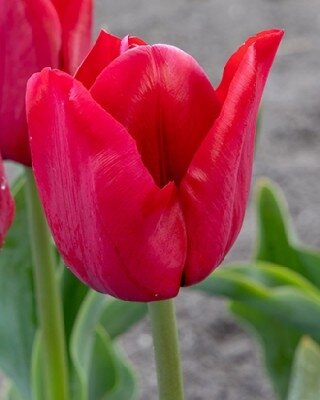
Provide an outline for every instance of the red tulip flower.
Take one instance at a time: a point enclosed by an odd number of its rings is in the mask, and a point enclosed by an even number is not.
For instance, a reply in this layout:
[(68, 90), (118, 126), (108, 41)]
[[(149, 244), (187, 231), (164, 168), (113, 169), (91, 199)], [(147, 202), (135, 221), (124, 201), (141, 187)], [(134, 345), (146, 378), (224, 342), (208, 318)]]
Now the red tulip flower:
[(15, 207), (14, 206), (14, 202), (11, 195), (5, 174), (4, 170), (3, 161), (0, 155), (0, 246), (3, 246), (4, 238), (13, 220), (14, 216)]
[(101, 33), (91, 52), (74, 77), (60, 71), (47, 69), (33, 76), (28, 85), (27, 105), (34, 173), (45, 211), (57, 245), (66, 263), (80, 279), (96, 290), (127, 300), (146, 301), (165, 299), (176, 296), (181, 286), (195, 284), (209, 275), (221, 262), (238, 235), (244, 216), (251, 178), (258, 107), (267, 76), (283, 33), (277, 29), (260, 33), (246, 41), (226, 64), (222, 81), (217, 89), (213, 88), (205, 73), (192, 57), (179, 49), (168, 45), (148, 45), (133, 36), (121, 40), (105, 32)]
[(31, 165), (31, 159), (25, 113), (25, 94), (27, 81), (34, 72), (40, 71), (43, 67), (50, 66), (62, 69), (68, 72), (73, 73), (89, 50), (91, 35), (92, 0), (1, 0), (0, 5), (0, 99), (0, 148), (2, 156), (27, 165)]

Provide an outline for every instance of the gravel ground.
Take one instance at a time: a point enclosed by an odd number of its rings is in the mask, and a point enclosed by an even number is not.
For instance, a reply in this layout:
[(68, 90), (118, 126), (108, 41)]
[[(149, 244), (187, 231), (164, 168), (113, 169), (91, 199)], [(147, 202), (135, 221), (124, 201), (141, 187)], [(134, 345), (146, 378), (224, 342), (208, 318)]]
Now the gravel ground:
[[(298, 234), (309, 245), (320, 247), (320, 187), (319, 182), (320, 164), (319, 160), (320, 148), (320, 5), (319, 0), (304, 2), (297, 0), (237, 0), (224, 1), (206, 0), (124, 0), (116, 2), (109, 0), (99, 0), (97, 6), (97, 31), (102, 26), (121, 36), (129, 33), (141, 36), (150, 43), (167, 43), (177, 45), (194, 56), (205, 69), (215, 85), (219, 81), (224, 63), (229, 55), (250, 35), (265, 28), (278, 27), (286, 29), (286, 36), (269, 79), (263, 99), (263, 126), (256, 158), (254, 180), (261, 176), (268, 176), (280, 184), (286, 195)], [(211, 299), (184, 289), (177, 300), (178, 319), (181, 337), (187, 400), (274, 400), (270, 385), (263, 372), (258, 348), (250, 336), (236, 324), (226, 309), (226, 303), (220, 299)], [(145, 320), (121, 340), (127, 353), (139, 372), (141, 383), (141, 400), (156, 400), (156, 383), (149, 323)], [(241, 235), (228, 257), (228, 261), (246, 260), (250, 257), (254, 240), (254, 216), (252, 204), (250, 204)]]

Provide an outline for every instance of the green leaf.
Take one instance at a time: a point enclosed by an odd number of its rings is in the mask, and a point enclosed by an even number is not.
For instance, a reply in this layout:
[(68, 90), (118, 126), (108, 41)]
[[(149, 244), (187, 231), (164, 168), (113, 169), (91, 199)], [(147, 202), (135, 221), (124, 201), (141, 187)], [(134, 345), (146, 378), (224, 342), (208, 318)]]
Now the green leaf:
[(98, 325), (96, 329), (91, 359), (91, 366), (89, 372), (89, 400), (96, 400), (101, 399), (109, 393), (116, 384), (117, 378), (117, 365), (114, 354), (112, 342), (102, 327)]
[(320, 382), (319, 378), (320, 374), (320, 346), (308, 337), (304, 337), (300, 342), (296, 352), (290, 386), (288, 400), (320, 400)]
[[(131, 327), (133, 319), (130, 315), (128, 303), (124, 303), (127, 307), (123, 308), (121, 302), (117, 300), (112, 300), (107, 296), (93, 291), (89, 291), (81, 306), (72, 331), (70, 344), (71, 348), (71, 358), (73, 367), (72, 374), (72, 398), (75, 400), (121, 400), (126, 399), (130, 400), (135, 398), (136, 388), (135, 377), (131, 369), (117, 350), (115, 342), (111, 340), (105, 328), (101, 323), (103, 315), (104, 322), (111, 320), (108, 315), (108, 310), (113, 312), (123, 310), (131, 321), (130, 324)], [(119, 334), (120, 330), (127, 329), (129, 325), (124, 323), (120, 317), (119, 322), (114, 323), (112, 330), (115, 334)], [(136, 318), (142, 313), (137, 312), (138, 307), (134, 307)], [(113, 313), (109, 316), (117, 318), (118, 316)], [(109, 304), (113, 305), (109, 310)]]
[(255, 330), (264, 350), (267, 369), (272, 379), (276, 391), (282, 399), (286, 399), (293, 356), (299, 337), (307, 333), (315, 339), (320, 342), (320, 293), (310, 282), (296, 272), (285, 267), (271, 264), (258, 262), (258, 263), (234, 265), (216, 271), (206, 280), (195, 287), (211, 295), (223, 295), (235, 301), (232, 306), (233, 310), (251, 325)]
[[(240, 301), (276, 319), (287, 326), (298, 330), (302, 333), (306, 333), (310, 335), (315, 339), (320, 341), (320, 297), (318, 291), (314, 290), (311, 284), (307, 283), (302, 279), (297, 279), (297, 274), (281, 266), (274, 268), (273, 273), (284, 269), (290, 278), (288, 281), (284, 279), (285, 275), (284, 273), (279, 281), (279, 274), (273, 275), (273, 282), (270, 278), (272, 271), (269, 271), (269, 281), (270, 287), (265, 286), (266, 282), (265, 278), (262, 274), (254, 275), (249, 267), (250, 273), (246, 273), (246, 268), (227, 268), (219, 270), (214, 273), (205, 281), (194, 287), (212, 295), (222, 295), (236, 301)], [(279, 286), (275, 285), (278, 280), (278, 284), (282, 282)]]
[(320, 340), (320, 303), (319, 299), (292, 287), (283, 287), (270, 290), (267, 301), (261, 303), (257, 305), (257, 308), (271, 316), (273, 316), (288, 326), (290, 326), (298, 330), (302, 333), (306, 333), (310, 335), (319, 342)]
[(270, 262), (275, 264), (286, 265), (286, 262), (291, 262), (292, 257), (295, 262), (295, 256), (292, 252), (289, 242), (289, 230), (288, 223), (289, 217), (285, 200), (280, 191), (272, 182), (264, 178), (258, 181), (256, 198), (258, 231), (258, 247), (256, 257), (256, 259)]
[(32, 349), (36, 326), (35, 308), (33, 294), (32, 268), (31, 261), (31, 254), (28, 231), (28, 223), (23, 189), (24, 183), (24, 179), (19, 179), (12, 189), (15, 198), (16, 208), (16, 213), (14, 222), (6, 237), (5, 244), (0, 254), (0, 367), (9, 378), (14, 382), (22, 397), (25, 400), (31, 399), (30, 377)]
[(272, 382), (275, 391), (279, 400), (283, 400), (287, 399), (288, 389), (294, 355), (296, 347), (301, 336), (301, 333), (289, 327), (285, 326), (278, 320), (259, 311), (248, 305), (238, 302), (231, 302), (230, 307), (232, 312), (243, 321), (250, 326), (262, 348), (265, 365)]
[(195, 287), (212, 295), (224, 295), (236, 301), (232, 303), (232, 310), (253, 327), (264, 351), (265, 361), (268, 372), (273, 382), (274, 387), (280, 399), (286, 399), (294, 351), (299, 339), (306, 331), (319, 338), (320, 320), (318, 316), (320, 312), (320, 296), (316, 288), (308, 281), (295, 272), (288, 268), (266, 263), (253, 263), (236, 265), (221, 269), (212, 274), (208, 279)]
[(237, 301), (247, 301), (251, 299), (265, 299), (267, 296), (267, 290), (264, 286), (249, 279), (237, 271), (235, 271), (231, 268), (224, 268), (226, 269), (217, 270), (205, 280), (191, 288), (201, 291), (209, 295), (221, 296), (225, 296)]
[[(253, 262), (249, 263), (243, 263), (226, 266), (222, 269), (212, 274), (208, 281), (216, 279), (217, 274), (221, 276), (228, 275), (229, 273), (236, 274), (240, 277), (242, 277), (265, 287), (270, 288), (289, 286), (289, 287), (293, 286), (301, 289), (320, 298), (320, 292), (313, 284), (298, 273), (286, 267), (264, 262)], [(204, 282), (203, 286), (207, 285)]]
[(284, 198), (280, 190), (270, 181), (266, 179), (261, 179), (258, 185), (257, 196), (258, 246), (257, 245), (256, 260), (266, 261), (287, 267), (302, 275), (320, 289), (320, 254), (315, 251), (313, 252), (301, 249), (295, 244), (294, 236), (293, 232), (290, 228), (288, 209)]
[(299, 261), (297, 270), (320, 290), (320, 254), (318, 251), (304, 248), (300, 246), (294, 246), (294, 250)]
[(100, 324), (96, 327), (95, 342), (93, 349), (90, 372), (89, 385), (89, 400), (132, 400), (136, 398), (137, 388), (135, 376), (132, 370), (124, 359), (116, 345), (108, 336), (106, 332)]
[(108, 303), (105, 308), (101, 317), (100, 322), (108, 333), (109, 336), (113, 339), (126, 332), (146, 315), (147, 311), (147, 305), (144, 303), (131, 302), (127, 302), (115, 299), (111, 299)]
[(89, 291), (80, 308), (79, 312), (75, 321), (70, 340), (71, 358), (74, 368), (72, 372), (72, 397), (76, 400), (87, 400), (87, 398), (89, 387), (89, 373), (94, 343), (95, 330), (107, 301), (107, 297), (99, 293), (93, 291)]
[(138, 387), (137, 380), (135, 372), (133, 368), (129, 363), (127, 359), (123, 356), (117, 346), (114, 346), (114, 351), (116, 352), (117, 372), (117, 379), (115, 387), (113, 388), (111, 392), (107, 394), (103, 400), (124, 400), (122, 399), (131, 400), (136, 400), (138, 397)]

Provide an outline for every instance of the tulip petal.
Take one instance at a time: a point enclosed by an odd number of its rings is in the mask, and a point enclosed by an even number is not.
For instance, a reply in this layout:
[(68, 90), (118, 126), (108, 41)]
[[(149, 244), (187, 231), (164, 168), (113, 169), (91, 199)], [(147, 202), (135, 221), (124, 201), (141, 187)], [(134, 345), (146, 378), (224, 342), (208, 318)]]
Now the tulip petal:
[(161, 190), (153, 182), (152, 178), (142, 162), (133, 140), (124, 127), (99, 106), (80, 82), (61, 72), (46, 69), (32, 78), (28, 86), (27, 105), (34, 173), (47, 217), (57, 245), (66, 263), (79, 278), (95, 289), (126, 300), (149, 301), (174, 297), (179, 290), (186, 252), (186, 236), (183, 218), (177, 198), (177, 188), (171, 183)]
[(5, 174), (2, 158), (0, 156), (0, 246), (2, 246), (4, 241), (5, 236), (7, 231), (11, 225), (14, 217), (14, 213), (15, 209), (14, 202), (12, 198), (7, 180)]
[(32, 74), (49, 65), (58, 66), (58, 60), (61, 43), (60, 23), (55, 9), (49, 0), (16, 0), (14, 1), (0, 1), (0, 8), (0, 89), (0, 145), (2, 156), (28, 165), (31, 163), (25, 114), (25, 93), (27, 81)]
[(87, 54), (90, 48), (91, 42), (93, 4), (93, 0), (52, 0), (59, 15), (62, 28), (62, 55), (61, 53), (62, 64), (60, 68), (67, 72), (74, 73), (79, 66), (83, 59)]
[(246, 53), (249, 47), (254, 44), (257, 54), (257, 58), (263, 58), (264, 62), (262, 66), (262, 69), (259, 73), (260, 78), (265, 84), (267, 74), (273, 62), (275, 55), (274, 48), (279, 45), (284, 33), (282, 30), (272, 29), (273, 30), (262, 31), (247, 39), (243, 45), (231, 56), (225, 66), (222, 80), (217, 90), (217, 95), (223, 103), (225, 99), (230, 85), (230, 84)]
[(280, 42), (275, 38), (273, 46), (269, 46), (269, 52), (260, 52), (260, 46), (253, 45), (249, 46), (231, 82), (221, 113), (195, 155), (180, 188), (181, 203), (185, 218), (188, 235), (188, 250), (183, 282), (187, 285), (193, 284), (205, 278), (221, 262), (237, 236), (243, 221), (250, 185), (254, 148), (257, 112), (265, 81), (270, 68), (270, 62), (273, 58)]
[(185, 172), (193, 155), (219, 113), (221, 108), (212, 85), (202, 69), (192, 57), (181, 50), (171, 46), (161, 45), (153, 46), (139, 46), (124, 53), (103, 70), (91, 89), (92, 95), (98, 103), (128, 129), (129, 133), (136, 141), (138, 149), (144, 163), (149, 170), (158, 186), (162, 187), (172, 179), (178, 185)]
[(102, 29), (94, 45), (87, 56), (78, 69), (75, 74), (75, 78), (81, 82), (85, 87), (89, 89), (94, 83), (96, 78), (107, 65), (120, 55), (121, 39), (115, 36), (110, 34), (103, 30)]
[(94, 45), (89, 53), (78, 69), (75, 74), (75, 78), (83, 83), (85, 87), (89, 89), (93, 84), (98, 76), (102, 71), (107, 66), (122, 53), (136, 46), (145, 45), (146, 43), (138, 37), (126, 36), (123, 40), (103, 30), (102, 29)]

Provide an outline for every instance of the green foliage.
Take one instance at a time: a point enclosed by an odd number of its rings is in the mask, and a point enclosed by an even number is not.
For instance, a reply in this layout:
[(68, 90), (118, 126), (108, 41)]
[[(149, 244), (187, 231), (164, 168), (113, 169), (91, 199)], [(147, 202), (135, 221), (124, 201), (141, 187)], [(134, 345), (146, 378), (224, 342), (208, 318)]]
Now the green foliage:
[(285, 266), (297, 272), (314, 284), (320, 289), (320, 276), (319, 272), (320, 264), (320, 254), (315, 251), (307, 250), (298, 245), (293, 233), (290, 228), (290, 223), (285, 200), (277, 187), (268, 180), (264, 179), (259, 182), (257, 194), (258, 244), (255, 260), (259, 260), (266, 261)]
[[(131, 367), (123, 357), (116, 345), (111, 340), (102, 326), (98, 325), (95, 332), (95, 341), (93, 349), (93, 356), (90, 370), (89, 385), (89, 399), (92, 400), (100, 399), (107, 400), (124, 400), (122, 399), (132, 400), (136, 399), (137, 393), (137, 385), (136, 378)], [(106, 365), (110, 367), (106, 371)]]
[[(16, 210), (15, 220), (6, 237), (5, 244), (0, 253), (0, 367), (4, 372), (15, 384), (16, 389), (24, 400), (31, 399), (30, 375), (32, 350), (34, 337), (36, 329), (36, 323), (32, 276), (31, 254), (28, 231), (28, 225), (23, 187), (24, 181), (20, 178), (14, 186), (12, 190), (15, 198)], [(11, 393), (8, 398), (13, 399), (15, 395)]]
[(319, 400), (320, 396), (320, 382), (319, 378), (320, 374), (320, 348), (318, 344), (307, 337), (303, 337), (300, 342), (297, 349), (293, 365), (293, 370), (290, 384), (288, 400)]
[[(279, 190), (270, 181), (262, 180), (258, 186), (257, 201), (258, 241), (255, 260), (245, 264), (226, 266), (213, 273), (208, 279), (196, 287), (209, 295), (220, 295), (228, 297), (231, 301), (230, 305), (232, 312), (248, 325), (255, 334), (262, 348), (266, 367), (279, 399), (284, 400), (288, 398), (289, 385), (292, 374), (296, 374), (295, 363), (295, 355), (298, 344), (305, 334), (309, 335), (316, 343), (320, 343), (320, 253), (314, 250), (308, 250), (299, 245), (291, 230), (286, 204)], [(303, 396), (290, 399), (310, 399)]]
[(288, 384), (291, 374), (291, 368), (294, 356), (294, 352), (301, 335), (301, 333), (290, 327), (286, 326), (273, 317), (261, 312), (253, 307), (244, 303), (235, 301), (230, 304), (232, 312), (238, 316), (245, 323), (250, 325), (252, 331), (255, 335), (262, 349), (266, 368), (274, 384), (275, 390), (281, 399), (286, 399)]
[(100, 322), (107, 332), (109, 336), (113, 339), (126, 332), (145, 316), (147, 312), (147, 304), (145, 303), (130, 302), (120, 301), (116, 299), (109, 300), (104, 310), (101, 317)]
[(122, 357), (111, 340), (107, 332), (100, 323), (101, 318), (105, 314), (109, 301), (106, 296), (90, 290), (81, 306), (72, 331), (70, 344), (73, 367), (72, 376), (72, 398), (76, 400), (88, 400), (118, 399), (117, 392), (126, 391), (126, 399), (135, 399), (136, 386), (134, 374)]
[(231, 304), (231, 310), (245, 322), (250, 325), (252, 330), (256, 335), (262, 347), (267, 370), (272, 380), (276, 391), (280, 399), (286, 399), (294, 352), (298, 342), (302, 335), (307, 333), (320, 340), (319, 330), (320, 326), (320, 297), (315, 287), (298, 274), (288, 268), (271, 264), (257, 262), (245, 265), (235, 265), (218, 270), (204, 282), (197, 287), (210, 295), (223, 295), (233, 300)]

